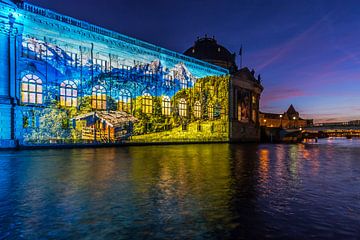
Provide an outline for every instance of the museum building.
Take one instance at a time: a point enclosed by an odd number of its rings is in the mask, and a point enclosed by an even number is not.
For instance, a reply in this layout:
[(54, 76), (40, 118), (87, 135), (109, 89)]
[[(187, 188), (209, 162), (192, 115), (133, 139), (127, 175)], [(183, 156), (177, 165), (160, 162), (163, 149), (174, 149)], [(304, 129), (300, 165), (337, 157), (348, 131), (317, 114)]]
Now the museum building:
[(21, 1), (0, 0), (0, 148), (7, 148), (30, 145), (62, 144), (147, 142), (258, 141), (260, 137), (259, 108), (260, 95), (263, 89), (259, 77), (247, 68), (237, 69), (235, 56), (213, 38), (205, 37), (198, 39), (195, 44), (182, 54), (139, 40)]

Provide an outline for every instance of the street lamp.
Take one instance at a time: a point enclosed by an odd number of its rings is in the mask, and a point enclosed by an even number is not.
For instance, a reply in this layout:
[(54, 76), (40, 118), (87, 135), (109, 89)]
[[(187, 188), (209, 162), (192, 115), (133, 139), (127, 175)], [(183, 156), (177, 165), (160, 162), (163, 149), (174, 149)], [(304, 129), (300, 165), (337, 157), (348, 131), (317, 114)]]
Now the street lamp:
[(296, 117), (294, 116), (293, 118), (294, 122), (293, 123), (293, 127), (296, 128), (296, 124), (295, 123)]
[(282, 120), (283, 116), (284, 115), (280, 114), (280, 128), (282, 128)]

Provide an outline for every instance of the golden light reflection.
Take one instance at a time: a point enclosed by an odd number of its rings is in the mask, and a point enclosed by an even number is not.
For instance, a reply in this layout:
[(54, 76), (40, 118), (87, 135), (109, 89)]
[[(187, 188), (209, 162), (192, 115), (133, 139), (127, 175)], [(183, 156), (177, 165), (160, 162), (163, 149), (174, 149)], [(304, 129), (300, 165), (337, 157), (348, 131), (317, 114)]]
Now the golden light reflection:
[(130, 148), (130, 153), (132, 160), (132, 181), (136, 192), (143, 197), (138, 201), (146, 200), (146, 196), (152, 196), (156, 190), (157, 196), (156, 201), (162, 204), (157, 204), (159, 214), (164, 217), (172, 211), (177, 211), (182, 212), (186, 215), (185, 211), (189, 206), (187, 205), (210, 200), (217, 204), (216, 208), (224, 208), (223, 214), (228, 214), (226, 207), (231, 197), (228, 189), (230, 188), (230, 174), (229, 157), (225, 157), (230, 154), (229, 145), (195, 145), (147, 147), (142, 148), (141, 151), (137, 151), (138, 148)]
[(260, 177), (263, 181), (267, 181), (268, 180), (269, 168), (269, 160), (270, 160), (269, 156), (270, 154), (268, 149), (261, 149), (259, 152), (259, 160), (260, 162), (259, 169), (260, 167), (259, 172)]

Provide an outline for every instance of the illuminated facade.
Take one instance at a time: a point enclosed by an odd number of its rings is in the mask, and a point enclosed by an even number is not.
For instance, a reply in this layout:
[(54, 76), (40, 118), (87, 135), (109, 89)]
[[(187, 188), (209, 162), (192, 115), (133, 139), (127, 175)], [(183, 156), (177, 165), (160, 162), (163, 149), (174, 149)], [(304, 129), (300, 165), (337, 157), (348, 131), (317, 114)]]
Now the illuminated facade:
[[(254, 140), (258, 140), (258, 109), (260, 94), (262, 90), (259, 82), (246, 68), (233, 73), (226, 68), (219, 66), (156, 46), (112, 31), (23, 2), (15, 3), (8, 0), (0, 0), (0, 62), (1, 66), (0, 79), (0, 147), (14, 147), (18, 145), (27, 145), (142, 142), (158, 142)], [(236, 113), (239, 105), (241, 114)]]
[(313, 126), (313, 120), (311, 119), (305, 119), (301, 118), (299, 112), (296, 111), (293, 105), (290, 105), (290, 106), (287, 111), (281, 114), (269, 113), (260, 113), (260, 124), (262, 127), (273, 128), (282, 128), (287, 129), (302, 128), (306, 127)]

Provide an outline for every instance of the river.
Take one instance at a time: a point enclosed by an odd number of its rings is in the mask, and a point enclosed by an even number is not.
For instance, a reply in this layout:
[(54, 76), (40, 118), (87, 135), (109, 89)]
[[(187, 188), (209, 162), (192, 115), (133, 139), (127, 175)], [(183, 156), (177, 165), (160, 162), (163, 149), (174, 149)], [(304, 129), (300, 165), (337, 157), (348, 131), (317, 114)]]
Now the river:
[(84, 149), (0, 151), (0, 239), (178, 239), (360, 239), (360, 140), (328, 139), (311, 144), (215, 144), (129, 147)]

